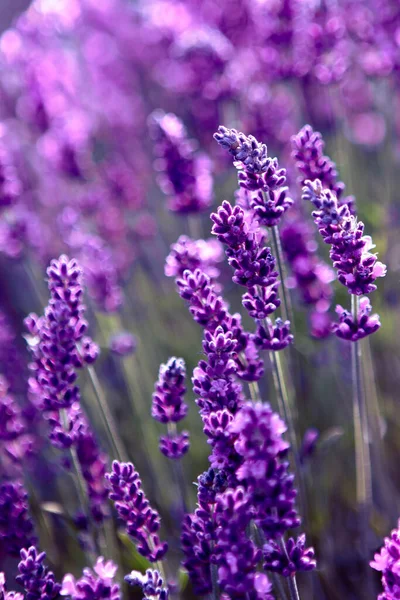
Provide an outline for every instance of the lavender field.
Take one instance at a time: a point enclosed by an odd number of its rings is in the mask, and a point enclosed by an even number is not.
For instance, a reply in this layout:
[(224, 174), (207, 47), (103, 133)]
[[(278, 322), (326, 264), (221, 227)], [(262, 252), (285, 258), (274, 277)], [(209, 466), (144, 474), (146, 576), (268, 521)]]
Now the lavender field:
[(400, 98), (400, 5), (398, 0), (37, 0), (30, 3), (0, 3), (0, 600), (120, 600), (124, 599), (173, 600), (400, 600)]

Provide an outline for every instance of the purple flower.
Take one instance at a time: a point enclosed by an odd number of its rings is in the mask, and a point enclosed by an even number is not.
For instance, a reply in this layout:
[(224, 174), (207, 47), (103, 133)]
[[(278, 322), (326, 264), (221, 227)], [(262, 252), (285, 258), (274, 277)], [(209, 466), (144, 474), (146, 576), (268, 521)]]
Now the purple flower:
[(221, 244), (216, 239), (205, 240), (201, 239), (197, 240), (193, 240), (187, 236), (181, 235), (178, 239), (176, 243), (171, 245), (171, 250), (166, 259), (165, 270), (165, 275), (169, 277), (182, 277), (186, 269), (193, 273), (197, 268), (208, 275), (211, 280), (215, 280), (219, 275), (220, 271), (217, 265), (222, 260), (223, 252)]
[(147, 569), (145, 575), (138, 571), (133, 571), (124, 578), (127, 583), (133, 586), (140, 586), (143, 592), (145, 600), (168, 600), (169, 594), (168, 589), (164, 587), (164, 583), (162, 578), (157, 570)]
[(293, 200), (287, 196), (288, 187), (280, 187), (277, 189), (267, 189), (262, 193), (261, 191), (256, 195), (251, 196), (250, 201), (250, 205), (261, 225), (271, 227), (279, 223), (283, 215), (293, 204)]
[(171, 357), (166, 364), (162, 364), (160, 367), (158, 380), (155, 385), (155, 392), (153, 393), (152, 412), (153, 418), (163, 423), (168, 425), (168, 436), (162, 436), (160, 439), (160, 449), (163, 454), (169, 458), (179, 458), (189, 450), (189, 434), (186, 432), (178, 433), (176, 429), (176, 424), (186, 416), (188, 408), (183, 399), (186, 389), (185, 385), (186, 369), (183, 359)]
[(253, 520), (263, 531), (267, 539), (279, 537), (288, 530), (296, 527), (301, 523), (295, 507), (295, 501), (297, 493), (294, 487), (294, 477), (288, 471), (289, 465), (284, 459), (290, 445), (281, 437), (286, 430), (286, 426), (277, 414), (273, 412), (269, 405), (260, 403), (254, 404), (247, 402), (236, 415), (228, 430), (235, 436), (234, 448), (241, 458), (241, 463), (236, 472), (236, 476), (250, 498), (250, 504), (254, 510)]
[(115, 354), (119, 356), (124, 357), (132, 354), (136, 351), (137, 342), (136, 338), (130, 333), (126, 331), (122, 331), (117, 334), (113, 335), (110, 339), (109, 346), (111, 351)]
[(35, 377), (29, 382), (33, 392), (38, 398), (46, 410), (57, 410), (68, 407), (80, 399), (79, 389), (75, 382), (77, 377), (76, 369), (93, 362), (98, 355), (98, 348), (85, 334), (88, 326), (83, 317), (85, 309), (82, 299), (82, 272), (76, 261), (62, 255), (59, 260), (53, 260), (47, 270), (50, 301), (42, 318), (32, 314), (25, 319), (25, 323), (31, 335), (29, 346), (33, 356), (33, 363), (29, 366)]
[(129, 535), (136, 541), (138, 552), (154, 563), (161, 559), (167, 551), (168, 547), (166, 543), (161, 542), (157, 533), (160, 528), (160, 518), (157, 512), (151, 508), (150, 504), (142, 489), (142, 482), (132, 463), (121, 463), (114, 460), (111, 472), (105, 475), (110, 485), (109, 497), (113, 500), (119, 517), (125, 524)]
[[(296, 539), (290, 537), (287, 541), (283, 541), (279, 544), (272, 540), (263, 545), (264, 569), (278, 573), (285, 577), (290, 577), (301, 571), (309, 571), (316, 568), (316, 562), (313, 547), (305, 548), (306, 536), (303, 534)], [(283, 544), (285, 544), (285, 548), (282, 548)]]
[(201, 325), (210, 329), (217, 326), (226, 319), (228, 312), (228, 308), (226, 302), (216, 292), (209, 277), (200, 269), (196, 269), (192, 274), (189, 270), (184, 271), (183, 277), (176, 280), (179, 294), (182, 298), (188, 301), (189, 305), (189, 309), (195, 321)]
[(27, 547), (36, 542), (33, 524), (29, 513), (28, 496), (23, 484), (19, 481), (6, 481), (0, 484), (0, 548), (7, 554), (14, 556), (19, 556), (21, 548)]
[(224, 491), (227, 485), (224, 473), (211, 468), (198, 477), (198, 506), (193, 514), (189, 514), (184, 517), (182, 528), (181, 543), (184, 556), (183, 565), (187, 570), (195, 593), (201, 595), (209, 594), (212, 590), (211, 565), (215, 561), (213, 553), (216, 540), (216, 526), (214, 514), (217, 494)]
[(311, 201), (316, 209), (312, 214), (322, 236), (325, 242), (331, 245), (330, 255), (338, 272), (338, 280), (347, 287), (350, 294), (361, 295), (376, 290), (375, 279), (386, 276), (386, 266), (377, 260), (377, 256), (369, 251), (374, 247), (370, 236), (364, 235), (364, 224), (356, 219), (351, 213), (347, 204), (339, 206), (336, 194), (328, 189), (323, 189), (320, 180), (313, 182), (307, 181), (303, 189), (303, 198)]
[(9, 442), (14, 440), (24, 433), (26, 426), (22, 416), (21, 411), (14, 399), (8, 391), (8, 384), (5, 378), (0, 375), (0, 442)]
[(265, 350), (279, 351), (285, 348), (293, 341), (294, 337), (290, 332), (290, 321), (284, 321), (278, 317), (274, 323), (269, 319), (267, 319), (258, 325), (256, 332), (254, 336), (254, 341), (257, 346)]
[(229, 490), (217, 496), (217, 500), (215, 516), (217, 527), (215, 551), (215, 559), (218, 569), (218, 582), (220, 589), (230, 597), (257, 600), (273, 600), (271, 593), (272, 587), (266, 574), (257, 572), (257, 566), (261, 556), (261, 552), (247, 536), (246, 529), (250, 524), (253, 514), (250, 497), (241, 486), (233, 490)]
[(382, 573), (382, 582), (384, 593), (379, 596), (379, 600), (397, 600), (400, 594), (400, 520), (397, 529), (392, 530), (390, 537), (385, 538), (384, 545), (381, 549), (380, 553), (376, 553), (373, 561), (370, 562), (370, 566), (374, 569)]
[(296, 167), (300, 174), (300, 183), (303, 186), (307, 180), (313, 182), (320, 179), (323, 188), (327, 188), (333, 191), (340, 200), (340, 205), (347, 204), (351, 211), (354, 201), (354, 197), (341, 198), (345, 188), (345, 184), (338, 180), (338, 174), (335, 163), (329, 157), (324, 155), (325, 144), (320, 133), (314, 131), (310, 125), (306, 125), (291, 139), (292, 147), (292, 157), (295, 161)]
[(14, 204), (18, 199), (22, 191), (22, 185), (16, 169), (9, 151), (8, 152), (3, 142), (0, 145), (0, 207), (8, 207)]
[(212, 186), (211, 165), (207, 156), (195, 152), (195, 143), (187, 138), (187, 134), (182, 122), (173, 114), (167, 114), (160, 110), (155, 110), (149, 118), (149, 125), (152, 136), (155, 142), (155, 151), (157, 158), (154, 168), (160, 173), (159, 182), (162, 191), (169, 196), (169, 207), (172, 211), (180, 213), (196, 213), (207, 209), (212, 202)]
[(339, 338), (355, 342), (373, 333), (379, 329), (381, 325), (378, 314), (371, 314), (372, 309), (370, 301), (366, 296), (360, 299), (359, 308), (356, 321), (350, 312), (344, 309), (341, 305), (337, 305), (336, 309), (339, 319), (339, 323), (333, 323), (332, 330)]
[(62, 596), (66, 596), (72, 600), (121, 600), (120, 588), (118, 584), (113, 581), (118, 567), (111, 561), (105, 562), (104, 557), (98, 557), (95, 565), (92, 570), (86, 567), (83, 571), (83, 575), (80, 579), (76, 580), (74, 576), (70, 574), (64, 576), (60, 593)]
[(21, 549), (21, 560), (18, 566), (19, 574), (16, 578), (17, 582), (21, 584), (26, 593), (26, 600), (51, 600), (58, 597), (61, 587), (56, 581), (53, 572), (49, 571), (47, 567), (43, 564), (46, 557), (45, 551), (40, 553), (32, 546), (27, 549)]

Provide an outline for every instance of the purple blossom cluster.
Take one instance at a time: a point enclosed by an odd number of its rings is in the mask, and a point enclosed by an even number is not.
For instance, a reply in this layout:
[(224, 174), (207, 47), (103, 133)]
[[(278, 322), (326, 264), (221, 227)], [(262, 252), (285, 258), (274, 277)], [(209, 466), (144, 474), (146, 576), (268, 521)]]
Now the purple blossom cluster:
[(84, 318), (85, 306), (82, 299), (83, 291), (82, 270), (76, 261), (63, 255), (57, 260), (53, 260), (47, 271), (50, 296), (49, 303), (42, 317), (32, 314), (24, 321), (30, 334), (29, 347), (34, 361), (29, 365), (34, 377), (29, 379), (30, 392), (38, 406), (45, 411), (50, 428), (49, 438), (53, 445), (61, 449), (75, 449), (87, 488), (91, 514), (95, 521), (101, 521), (107, 512), (105, 504), (107, 496), (104, 480), (107, 459), (100, 449), (94, 435), (80, 406), (80, 390), (76, 383), (78, 369), (91, 364), (96, 360), (99, 351), (97, 346), (86, 334), (88, 325)]
[(17, 480), (5, 481), (0, 484), (0, 549), (6, 555), (19, 556), (21, 548), (28, 547), (36, 542), (36, 537), (34, 531), (34, 526), (29, 512), (28, 495), (22, 482)]
[(169, 594), (168, 588), (164, 587), (164, 582), (158, 571), (149, 569), (147, 569), (144, 575), (137, 571), (132, 571), (129, 575), (125, 576), (125, 580), (132, 586), (139, 586), (142, 590), (145, 600), (168, 600)]
[(166, 364), (160, 366), (158, 382), (156, 382), (152, 400), (152, 415), (154, 419), (168, 426), (168, 436), (160, 436), (160, 450), (167, 457), (173, 459), (179, 459), (189, 450), (189, 433), (185, 431), (178, 433), (176, 429), (176, 423), (180, 421), (186, 416), (188, 408), (183, 399), (186, 391), (185, 382), (186, 372), (185, 363), (182, 359), (171, 357)]
[(149, 118), (149, 127), (154, 140), (157, 159), (155, 163), (155, 170), (160, 173), (158, 180), (162, 190), (169, 198), (169, 208), (173, 211), (179, 213), (197, 213), (205, 210), (212, 204), (212, 184), (211, 165), (207, 156), (200, 154), (195, 154), (195, 144), (193, 140), (189, 140), (183, 123), (173, 114), (166, 114), (160, 110), (156, 110)]
[(135, 540), (139, 552), (153, 563), (163, 558), (168, 548), (167, 544), (160, 541), (158, 534), (160, 527), (160, 518), (157, 512), (151, 508), (150, 504), (142, 489), (142, 483), (139, 475), (131, 463), (121, 463), (114, 460), (111, 472), (105, 475), (110, 487), (109, 498), (114, 501), (119, 518), (125, 523), (128, 534)]
[(390, 537), (384, 538), (384, 544), (379, 553), (375, 554), (374, 559), (370, 562), (370, 566), (374, 569), (382, 573), (383, 594), (379, 595), (378, 600), (394, 600), (399, 597), (400, 589), (399, 562), (400, 560), (400, 532), (399, 534), (400, 522), (397, 529), (392, 530)]
[(73, 575), (69, 574), (65, 575), (63, 579), (60, 594), (72, 600), (101, 600), (105, 599), (114, 600), (121, 600), (120, 585), (113, 581), (118, 567), (111, 561), (105, 561), (103, 557), (98, 557), (92, 571), (90, 568), (84, 568), (82, 577), (76, 579)]
[(46, 557), (46, 552), (38, 552), (34, 546), (31, 547), (21, 550), (21, 560), (18, 566), (19, 575), (16, 578), (17, 582), (21, 584), (26, 593), (26, 600), (52, 600), (58, 597), (61, 589), (55, 578), (54, 573), (43, 564)]
[(214, 281), (218, 278), (220, 271), (217, 264), (222, 261), (223, 255), (223, 250), (221, 245), (217, 240), (213, 239), (205, 240), (201, 239), (195, 240), (183, 235), (178, 238), (176, 243), (172, 244), (170, 254), (167, 256), (164, 271), (166, 276), (175, 278), (182, 277), (186, 269), (193, 273), (196, 269), (200, 269)]

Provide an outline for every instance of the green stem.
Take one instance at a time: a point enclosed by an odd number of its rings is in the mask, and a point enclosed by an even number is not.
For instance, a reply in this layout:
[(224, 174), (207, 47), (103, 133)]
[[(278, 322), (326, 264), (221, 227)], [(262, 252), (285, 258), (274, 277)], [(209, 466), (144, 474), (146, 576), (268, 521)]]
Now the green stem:
[(87, 370), (97, 401), (102, 417), (105, 426), (107, 431), (110, 442), (116, 457), (120, 461), (127, 462), (128, 458), (122, 441), (119, 435), (115, 421), (109, 407), (98, 378), (96, 372), (92, 366), (88, 366)]
[[(177, 487), (180, 493), (182, 504), (183, 513), (187, 513), (186, 492), (185, 480), (181, 459), (172, 459), (174, 473), (176, 481)], [(177, 427), (175, 422), (170, 422), (167, 426), (168, 430), (168, 434), (173, 437), (177, 435)]]
[(289, 295), (285, 285), (286, 275), (287, 277), (285, 265), (283, 258), (283, 254), (278, 226), (276, 225), (270, 228), (272, 235), (272, 244), (273, 252), (276, 258), (280, 281), (281, 281), (281, 290), (282, 300), (281, 311), (283, 320), (290, 320), (291, 324), (294, 324), (292, 308)]
[[(295, 574), (293, 574), (293, 575), (287, 578), (289, 591), (291, 600), (300, 600), (300, 596), (298, 590), (296, 578)], [(289, 561), (289, 557), (287, 552), (285, 540), (282, 536), (279, 543), (282, 549), (282, 550)]]
[[(368, 513), (371, 506), (372, 499), (371, 476), (371, 467), (368, 434), (368, 424), (365, 398), (363, 393), (361, 364), (362, 359), (361, 346), (360, 341), (356, 341), (351, 343), (352, 359), (353, 401), (353, 408), (355, 439), (356, 471), (356, 479), (357, 501), (360, 509)], [(358, 319), (359, 298), (352, 294), (351, 301), (352, 315), (355, 323)]]

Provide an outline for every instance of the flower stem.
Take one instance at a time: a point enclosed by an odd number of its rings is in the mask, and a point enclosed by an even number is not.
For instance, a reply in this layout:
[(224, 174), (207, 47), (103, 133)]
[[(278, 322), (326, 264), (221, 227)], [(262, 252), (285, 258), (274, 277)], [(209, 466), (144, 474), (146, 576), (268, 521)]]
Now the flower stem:
[(120, 461), (127, 462), (128, 458), (122, 441), (119, 435), (116, 424), (109, 408), (96, 372), (92, 366), (88, 366), (87, 370), (97, 401), (113, 450), (115, 453), (115, 457)]
[[(300, 596), (298, 590), (296, 578), (295, 574), (294, 574), (287, 578), (287, 579), (290, 596), (291, 600), (300, 600)], [(282, 549), (288, 560), (289, 562), (289, 557), (288, 555), (285, 541), (283, 537), (282, 536), (279, 542)]]
[(281, 283), (281, 288), (282, 302), (281, 311), (283, 320), (290, 320), (293, 324), (293, 313), (289, 295), (285, 287), (286, 271), (285, 264), (283, 258), (283, 254), (278, 226), (274, 225), (271, 229), (272, 237), (271, 241), (272, 243), (273, 253), (276, 257), (279, 276)]
[[(362, 378), (362, 357), (360, 341), (352, 342), (351, 350), (352, 354), (353, 403), (354, 429), (355, 437), (356, 477), (356, 484), (357, 502), (361, 510), (368, 512), (371, 505), (372, 498), (371, 477), (371, 467), (368, 434), (368, 424), (365, 398), (363, 393)], [(357, 322), (358, 316), (359, 298), (352, 294), (351, 299), (352, 316), (355, 322)]]
[[(177, 487), (179, 491), (181, 497), (182, 507), (183, 512), (187, 514), (186, 491), (185, 480), (181, 459), (172, 459), (172, 465)], [(175, 422), (169, 422), (167, 426), (168, 428), (168, 434), (171, 436), (177, 436), (177, 427)]]

